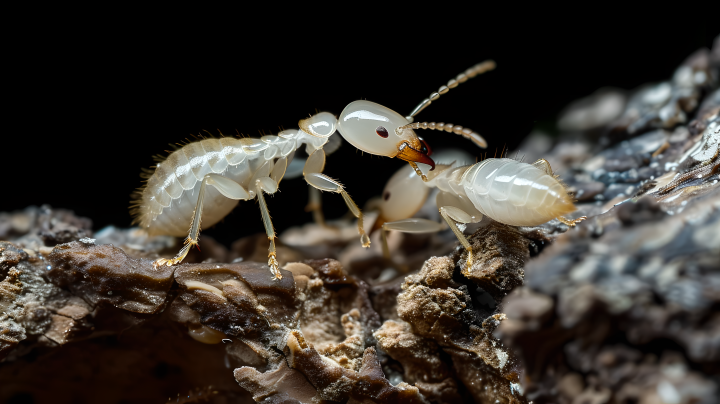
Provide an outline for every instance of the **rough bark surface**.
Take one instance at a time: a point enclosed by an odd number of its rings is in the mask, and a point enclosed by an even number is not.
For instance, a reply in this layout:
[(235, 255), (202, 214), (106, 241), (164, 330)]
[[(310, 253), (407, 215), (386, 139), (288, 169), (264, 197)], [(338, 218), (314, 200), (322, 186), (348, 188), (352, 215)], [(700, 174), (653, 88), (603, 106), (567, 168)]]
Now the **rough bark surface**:
[[(699, 50), (680, 65), (669, 80), (630, 93), (608, 88), (570, 105), (558, 120), (559, 138), (533, 132), (519, 151), (526, 161), (545, 157), (578, 201), (576, 216), (589, 216), (573, 230), (556, 220), (531, 228), (518, 228), (486, 220), (469, 230), (473, 265), (450, 231), (427, 235), (389, 234), (393, 265), (383, 259), (379, 248), (364, 250), (358, 246), (354, 222), (340, 220), (327, 227), (310, 224), (283, 234), (277, 247), (283, 280), (273, 281), (264, 263), (268, 242), (264, 235), (243, 238), (227, 248), (204, 236), (201, 253), (193, 249), (183, 265), (153, 269), (152, 260), (177, 252), (176, 240), (168, 237), (149, 238), (137, 229), (106, 228), (93, 234), (90, 220), (47, 206), (0, 214), (0, 261), (0, 402), (110, 402), (415, 403), (718, 403), (720, 374), (720, 147), (720, 37), (712, 51)], [(438, 220), (432, 196), (417, 216)], [(372, 234), (373, 246), (379, 246), (378, 232)]]

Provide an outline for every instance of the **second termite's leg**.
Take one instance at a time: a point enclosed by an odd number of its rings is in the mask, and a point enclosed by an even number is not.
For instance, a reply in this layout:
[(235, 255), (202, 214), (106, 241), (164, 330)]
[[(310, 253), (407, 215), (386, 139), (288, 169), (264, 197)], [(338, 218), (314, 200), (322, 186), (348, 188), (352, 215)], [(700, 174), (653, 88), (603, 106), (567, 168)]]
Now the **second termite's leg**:
[(276, 237), (269, 213), (263, 194), (263, 189), (260, 181), (256, 181), (256, 187), (257, 197), (259, 202), (261, 213), (267, 236), (270, 242), (268, 253), (268, 265), (272, 274), (277, 281), (283, 278), (279, 270), (279, 265), (276, 256), (276, 252), (275, 239)]
[(383, 254), (386, 259), (391, 259), (388, 246), (386, 233), (391, 230), (406, 233), (429, 233), (441, 231), (444, 227), (442, 224), (427, 219), (419, 218), (410, 218), (396, 221), (383, 223), (382, 228), (382, 246)]
[(468, 252), (468, 255), (466, 267), (463, 271), (468, 272), (473, 263), (473, 256), (472, 249), (469, 242), (464, 235), (457, 226), (457, 223), (462, 223), (461, 221), (455, 220), (452, 216), (458, 216), (458, 213), (468, 215), (459, 209), (454, 207), (448, 206), (444, 206), (439, 208), (439, 212), (448, 224), (451, 229), (458, 239)]
[[(542, 170), (547, 174), (551, 176), (556, 177), (555, 176), (549, 162), (544, 159), (540, 159), (531, 164)], [(582, 216), (576, 219), (568, 219), (561, 216), (556, 218), (562, 223), (570, 227), (574, 227), (578, 223), (588, 218), (586, 216)]]
[(531, 164), (532, 165), (539, 169), (543, 171), (547, 174), (551, 176), (555, 176), (549, 162), (545, 159), (538, 159), (538, 160)]

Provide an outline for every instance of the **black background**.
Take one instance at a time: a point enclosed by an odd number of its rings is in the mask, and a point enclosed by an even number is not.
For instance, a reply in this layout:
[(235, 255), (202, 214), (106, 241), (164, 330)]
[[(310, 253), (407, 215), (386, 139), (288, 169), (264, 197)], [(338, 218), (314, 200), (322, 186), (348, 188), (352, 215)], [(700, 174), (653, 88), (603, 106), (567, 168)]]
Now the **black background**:
[[(44, 204), (70, 209), (93, 220), (95, 231), (109, 225), (130, 226), (128, 207), (131, 191), (140, 185), (139, 168), (153, 165), (152, 155), (171, 149), (167, 146), (203, 131), (258, 136), (259, 131), (276, 132), (278, 127), (297, 128), (297, 121), (319, 109), (338, 114), (348, 102), (358, 99), (373, 100), (404, 114), (448, 80), (478, 62), (491, 58), (499, 65), (495, 71), (473, 79), (447, 94), (418, 116), (422, 120), (451, 122), (472, 128), (486, 137), (491, 154), (498, 148), (513, 148), (536, 127), (551, 131), (558, 113), (565, 105), (606, 85), (630, 90), (646, 82), (666, 80), (686, 57), (701, 47), (710, 47), (719, 30), (711, 12), (694, 15), (637, 16), (530, 18), (528, 22), (465, 9), (447, 18), (427, 12), (419, 17), (361, 18), (351, 21), (334, 14), (283, 21), (249, 14), (229, 24), (206, 20), (168, 22), (169, 16), (108, 23), (103, 18), (35, 26), (16, 33), (6, 51), (5, 108), (0, 162), (3, 178), (0, 193), (0, 212)], [(360, 205), (382, 191), (385, 181), (405, 162), (361, 154), (347, 143), (328, 159), (325, 173), (340, 180)], [(303, 209), (307, 200), (307, 187), (301, 179), (282, 182), (280, 192), (267, 200), (278, 231), (312, 220)], [(227, 244), (243, 236), (262, 231), (262, 223), (255, 202), (244, 202), (220, 224), (203, 232)], [(457, 136), (427, 131), (423, 135), (433, 147), (454, 146), (477, 152), (470, 143)], [(340, 196), (323, 194), (326, 217), (338, 217), (347, 212)]]

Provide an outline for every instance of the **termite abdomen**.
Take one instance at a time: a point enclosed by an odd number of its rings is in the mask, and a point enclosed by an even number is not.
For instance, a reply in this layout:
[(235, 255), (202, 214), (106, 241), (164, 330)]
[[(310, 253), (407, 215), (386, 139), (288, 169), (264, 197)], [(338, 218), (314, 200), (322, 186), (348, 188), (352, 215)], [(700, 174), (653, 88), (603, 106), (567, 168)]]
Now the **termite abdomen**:
[(533, 165), (503, 158), (504, 159), (489, 159), (474, 165), (464, 175), (462, 183), (466, 193), (477, 209), (497, 221), (514, 226), (535, 226), (577, 210), (565, 188), (554, 176), (549, 174)]

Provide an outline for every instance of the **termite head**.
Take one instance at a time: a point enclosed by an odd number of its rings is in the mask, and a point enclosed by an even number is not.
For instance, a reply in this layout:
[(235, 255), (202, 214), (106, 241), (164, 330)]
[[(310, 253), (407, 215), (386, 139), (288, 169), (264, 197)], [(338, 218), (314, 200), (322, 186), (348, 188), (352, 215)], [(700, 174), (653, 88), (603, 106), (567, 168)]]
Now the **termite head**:
[(355, 147), (371, 154), (392, 157), (396, 157), (409, 162), (415, 162), (430, 165), (434, 170), (435, 162), (428, 156), (429, 148), (415, 133), (411, 128), (398, 129), (409, 124), (408, 120), (391, 109), (370, 101), (360, 100), (350, 103), (342, 112), (338, 120), (337, 129), (344, 138)]

